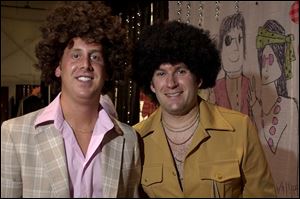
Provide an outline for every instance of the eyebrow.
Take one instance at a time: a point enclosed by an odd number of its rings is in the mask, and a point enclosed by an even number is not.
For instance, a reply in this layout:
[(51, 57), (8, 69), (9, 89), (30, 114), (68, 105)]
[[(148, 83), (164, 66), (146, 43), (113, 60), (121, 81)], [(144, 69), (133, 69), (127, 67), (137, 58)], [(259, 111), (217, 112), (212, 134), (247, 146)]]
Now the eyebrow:
[(179, 63), (179, 64), (174, 65), (174, 67), (179, 68), (184, 68), (188, 69), (188, 66), (187, 65), (183, 63)]
[[(102, 54), (102, 50), (98, 48), (99, 49), (92, 49), (88, 50), (88, 53), (91, 53), (98, 52)], [(83, 51), (83, 49), (79, 48), (74, 48), (69, 50), (73, 51)]]

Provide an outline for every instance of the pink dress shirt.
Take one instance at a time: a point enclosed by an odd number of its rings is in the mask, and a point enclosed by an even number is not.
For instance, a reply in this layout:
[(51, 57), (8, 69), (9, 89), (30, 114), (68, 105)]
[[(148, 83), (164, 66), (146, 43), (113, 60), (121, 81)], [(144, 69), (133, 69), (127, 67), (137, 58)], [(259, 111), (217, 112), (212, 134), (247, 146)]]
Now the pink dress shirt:
[(100, 145), (104, 136), (107, 132), (113, 128), (113, 123), (104, 109), (101, 109), (99, 112), (98, 118), (96, 122), (87, 152), (85, 158), (79, 146), (73, 133), (72, 129), (68, 123), (64, 119), (60, 103), (60, 93), (45, 109), (37, 118), (35, 125), (51, 120), (54, 121), (54, 125), (61, 133), (63, 137), (66, 153), (69, 174), (69, 178), (70, 192), (71, 197), (103, 197), (102, 187), (103, 188), (102, 184), (103, 178), (102, 180), (100, 157), (101, 150)]

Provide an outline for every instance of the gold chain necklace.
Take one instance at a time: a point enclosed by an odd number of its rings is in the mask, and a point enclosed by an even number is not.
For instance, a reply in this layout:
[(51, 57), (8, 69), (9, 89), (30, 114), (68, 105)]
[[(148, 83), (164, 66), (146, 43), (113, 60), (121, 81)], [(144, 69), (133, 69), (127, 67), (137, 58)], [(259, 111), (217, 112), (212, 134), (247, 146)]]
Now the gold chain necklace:
[[(182, 145), (186, 143), (192, 138), (195, 133), (196, 129), (198, 125), (195, 126), (196, 122), (200, 121), (199, 120), (198, 117), (199, 119), (199, 111), (196, 118), (188, 128), (185, 128), (185, 131), (189, 130), (193, 127), (195, 127), (195, 129), (193, 129), (191, 135), (187, 136), (189, 137), (183, 141), (184, 142), (178, 143), (174, 141), (169, 137), (167, 132), (171, 132), (171, 133), (175, 131), (173, 130), (174, 129), (169, 129), (166, 125), (165, 127), (165, 122), (162, 122), (162, 125), (165, 132), (167, 138), (172, 144), (177, 145)], [(174, 132), (176, 133), (180, 132), (179, 131), (176, 131)], [(180, 131), (181, 132), (182, 132), (184, 131)]]
[(172, 140), (171, 139), (168, 135), (166, 132), (166, 135), (167, 138), (172, 144), (177, 145), (182, 145), (188, 142), (193, 136), (195, 132), (194, 130), (193, 133), (184, 141), (180, 143), (177, 143)]
[(193, 127), (198, 120), (199, 118), (199, 112), (197, 112), (197, 114), (195, 118), (191, 123), (192, 124), (186, 125), (188, 126), (183, 127), (180, 129), (175, 129), (171, 127), (165, 122), (163, 118), (162, 118), (161, 122), (162, 120), (162, 126), (168, 130), (170, 132), (175, 133), (179, 133), (184, 132), (188, 130)]

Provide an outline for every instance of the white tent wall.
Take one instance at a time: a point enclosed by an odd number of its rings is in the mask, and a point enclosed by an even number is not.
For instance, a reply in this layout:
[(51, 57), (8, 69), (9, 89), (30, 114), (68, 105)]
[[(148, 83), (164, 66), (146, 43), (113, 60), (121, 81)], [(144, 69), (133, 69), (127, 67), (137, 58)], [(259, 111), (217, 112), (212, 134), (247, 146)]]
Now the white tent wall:
[(37, 61), (35, 55), (35, 46), (39, 39), (41, 34), (39, 28), (44, 22), (46, 16), (49, 10), (57, 4), (57, 2), (45, 1), (1, 1), (1, 86), (5, 86), (9, 87), (9, 98), (15, 95), (15, 85), (20, 84), (40, 84), (40, 72), (36, 70), (33, 66)]

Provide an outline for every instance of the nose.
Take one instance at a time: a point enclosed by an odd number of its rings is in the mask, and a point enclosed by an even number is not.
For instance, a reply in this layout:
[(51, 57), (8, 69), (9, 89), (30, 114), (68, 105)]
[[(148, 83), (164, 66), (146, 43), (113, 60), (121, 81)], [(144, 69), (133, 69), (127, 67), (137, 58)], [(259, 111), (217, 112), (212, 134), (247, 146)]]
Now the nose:
[(233, 44), (236, 50), (238, 51), (239, 50), (239, 46), (238, 39), (236, 38), (233, 39)]
[(267, 72), (268, 72), (269, 68), (269, 64), (264, 60), (264, 61), (262, 65), (262, 71)]
[(177, 87), (178, 84), (177, 79), (174, 75), (168, 75), (167, 80), (167, 85), (169, 88), (173, 88)]
[(88, 57), (90, 56), (88, 56), (84, 58), (81, 64), (81, 69), (84, 69), (89, 71), (93, 71), (93, 69), (90, 58)]

